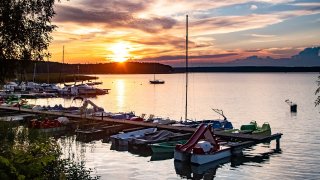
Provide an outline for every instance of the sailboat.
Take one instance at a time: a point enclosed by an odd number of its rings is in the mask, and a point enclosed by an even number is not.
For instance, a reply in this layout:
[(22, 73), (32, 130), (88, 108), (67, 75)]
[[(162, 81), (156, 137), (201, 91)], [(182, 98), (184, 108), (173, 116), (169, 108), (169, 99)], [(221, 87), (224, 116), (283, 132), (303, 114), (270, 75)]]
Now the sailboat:
[[(214, 135), (212, 126), (204, 123), (202, 123), (187, 142), (184, 144), (177, 144), (174, 151), (174, 159), (178, 161), (185, 161), (200, 165), (219, 160), (231, 156), (231, 148), (227, 146), (220, 145), (217, 140), (216, 136)], [(188, 94), (188, 15), (186, 15), (186, 98), (185, 117), (185, 121), (187, 121), (187, 110), (188, 100), (187, 102)]]
[(156, 63), (154, 63), (154, 73), (153, 80), (148, 81), (151, 83), (149, 84), (163, 84), (166, 82), (164, 80), (156, 79), (155, 75), (156, 71), (155, 72), (156, 67)]

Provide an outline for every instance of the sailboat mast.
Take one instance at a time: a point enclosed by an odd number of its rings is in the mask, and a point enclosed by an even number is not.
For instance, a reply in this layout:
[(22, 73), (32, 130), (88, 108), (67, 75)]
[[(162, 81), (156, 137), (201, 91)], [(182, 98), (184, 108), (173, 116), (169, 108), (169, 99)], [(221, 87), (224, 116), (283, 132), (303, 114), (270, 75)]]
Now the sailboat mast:
[(156, 67), (156, 63), (154, 62), (153, 66), (154, 78), (154, 82), (155, 80), (155, 75), (156, 71), (155, 73)]
[[(62, 58), (63, 62), (63, 66), (64, 68), (64, 44), (63, 47), (63, 57)], [(63, 80), (65, 85), (65, 75), (63, 75)], [(64, 69), (63, 68), (63, 73), (64, 73)]]
[(63, 51), (62, 55), (63, 53), (62, 58), (62, 67), (60, 69), (59, 78), (59, 82), (61, 85), (61, 76), (64, 66), (64, 45), (63, 47)]
[(186, 101), (185, 108), (185, 120), (187, 120), (188, 103), (188, 15), (186, 15), (186, 90), (185, 94), (186, 92), (185, 97)]
[(63, 47), (63, 53), (62, 60), (63, 62), (62, 63), (64, 64), (64, 44)]

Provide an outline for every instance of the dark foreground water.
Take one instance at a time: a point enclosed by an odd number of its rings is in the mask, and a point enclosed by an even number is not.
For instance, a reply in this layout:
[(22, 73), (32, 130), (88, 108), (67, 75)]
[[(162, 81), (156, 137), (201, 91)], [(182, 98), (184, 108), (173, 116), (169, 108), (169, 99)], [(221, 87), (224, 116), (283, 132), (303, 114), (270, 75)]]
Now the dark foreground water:
[[(221, 165), (213, 164), (198, 167), (176, 163), (171, 159), (164, 159), (168, 157), (144, 157), (126, 152), (121, 152), (110, 150), (110, 144), (99, 141), (88, 143), (75, 142), (74, 137), (60, 138), (65, 156), (73, 153), (75, 159), (86, 161), (86, 166), (94, 169), (95, 174), (100, 175), (102, 179), (178, 179), (185, 178), (202, 179), (294, 179), (320, 179), (320, 113), (320, 107), (314, 107), (314, 101), (316, 97), (314, 93), (317, 87), (316, 81), (319, 74), (313, 73), (194, 73), (189, 75), (188, 117), (195, 120), (220, 118), (210, 108), (216, 108), (223, 109), (226, 115), (236, 128), (255, 119), (260, 125), (264, 122), (270, 122), (273, 133), (280, 132), (284, 134), (281, 140), (282, 153), (274, 153), (275, 143), (258, 145), (246, 150), (243, 157), (234, 158)], [(178, 120), (184, 116), (185, 96), (185, 74), (169, 74), (156, 76), (166, 81), (164, 85), (150, 85), (148, 82), (154, 75), (103, 75), (99, 76), (104, 83), (101, 87), (111, 89), (110, 94), (90, 99), (110, 112), (135, 111), (138, 115), (142, 113), (153, 114)], [(70, 100), (57, 98), (48, 100), (36, 100), (32, 102), (39, 104), (61, 104), (66, 106), (77, 105)], [(298, 104), (298, 112), (294, 114), (290, 113), (289, 106), (284, 102), (287, 98)]]

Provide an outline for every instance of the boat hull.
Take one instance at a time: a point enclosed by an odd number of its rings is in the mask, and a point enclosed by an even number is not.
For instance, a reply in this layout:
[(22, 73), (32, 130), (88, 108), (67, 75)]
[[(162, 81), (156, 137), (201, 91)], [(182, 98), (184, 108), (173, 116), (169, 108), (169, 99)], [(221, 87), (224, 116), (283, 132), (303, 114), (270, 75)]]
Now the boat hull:
[(183, 152), (175, 149), (174, 154), (174, 160), (181, 161), (185, 161), (189, 162), (189, 160), (192, 164), (196, 164), (199, 165), (217, 161), (218, 160), (229, 157), (232, 155), (231, 152), (231, 148), (227, 147), (223, 147), (218, 151), (213, 153), (207, 154), (198, 154)]
[(204, 164), (217, 161), (218, 160), (231, 156), (231, 148), (227, 148), (220, 150), (216, 152), (208, 154), (192, 154), (190, 160), (191, 163), (200, 165), (203, 164)]
[(150, 145), (153, 152), (154, 153), (173, 153), (174, 151), (174, 147), (175, 149), (176, 144), (182, 144), (186, 143), (187, 140), (182, 140), (180, 141), (175, 141), (167, 142), (152, 144)]
[(174, 160), (181, 161), (190, 161), (190, 158), (191, 154), (189, 153), (183, 152), (175, 149), (174, 152)]
[(150, 80), (150, 82), (149, 80), (150, 84), (164, 84), (165, 82), (161, 80)]

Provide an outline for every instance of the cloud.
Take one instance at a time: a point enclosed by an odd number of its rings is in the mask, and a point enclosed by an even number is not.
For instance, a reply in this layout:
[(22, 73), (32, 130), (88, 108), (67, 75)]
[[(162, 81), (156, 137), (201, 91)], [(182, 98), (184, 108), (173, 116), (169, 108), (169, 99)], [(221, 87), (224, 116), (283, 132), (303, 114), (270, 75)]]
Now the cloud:
[[(54, 34), (53, 47), (58, 48), (52, 51), (60, 52), (62, 44), (72, 47), (72, 51), (80, 54), (71, 56), (81, 58), (103, 59), (111, 52), (107, 50), (119, 41), (128, 42), (132, 46), (131, 53), (137, 59), (147, 59), (161, 57), (168, 58), (167, 62), (182, 61), (181, 57), (175, 55), (184, 54), (185, 44), (185, 14), (189, 13), (189, 46), (194, 59), (203, 60), (214, 60), (231, 59), (235, 56), (242, 56), (256, 51), (260, 54), (280, 55), (269, 51), (256, 50), (290, 44), (294, 47), (302, 47), (316, 41), (307, 41), (306, 36), (299, 36), (297, 42), (293, 42), (292, 38), (285, 39), (272, 27), (283, 27), (283, 30), (288, 30), (280, 24), (286, 20), (292, 20), (296, 17), (303, 17), (307, 19), (309, 15), (319, 14), (320, 10), (319, 3), (298, 2), (293, 0), (219, 0), (145, 0), (72, 0), (56, 4), (56, 15), (53, 21), (59, 27)], [(319, 17), (311, 19), (314, 27), (319, 21)], [(320, 36), (316, 33), (306, 33), (316, 39)], [(250, 49), (241, 51), (229, 50), (240, 48)], [(236, 8), (242, 6), (244, 13)], [(235, 11), (229, 12), (233, 7)], [(225, 11), (221, 14), (217, 11)], [(293, 32), (288, 29), (289, 34)], [(61, 55), (57, 56), (61, 60)]]
[(250, 10), (255, 10), (259, 8), (255, 5), (251, 5), (250, 8)]
[(112, 28), (120, 27), (137, 29), (148, 32), (152, 33), (157, 32), (163, 29), (170, 29), (176, 24), (176, 20), (171, 18), (163, 17), (154, 17), (147, 19), (138, 18), (134, 17), (131, 13), (125, 12), (119, 12), (111, 11), (107, 9), (103, 11), (94, 11), (87, 9), (83, 9), (67, 6), (58, 6), (57, 11), (57, 15), (54, 19), (55, 22), (63, 23), (64, 22), (69, 22), (86, 25), (93, 24), (103, 24), (107, 27)]
[(260, 38), (268, 38), (275, 37), (275, 35), (271, 35), (261, 34), (250, 34), (249, 36)]
[(82, 0), (76, 4), (78, 5), (76, 6), (80, 6), (84, 8), (85, 9), (92, 9), (102, 11), (100, 10), (108, 9), (109, 11), (112, 10), (115, 12), (127, 12), (134, 13), (139, 12), (144, 10), (149, 6), (147, 5), (153, 1), (149, 0), (139, 1), (119, 0)]

